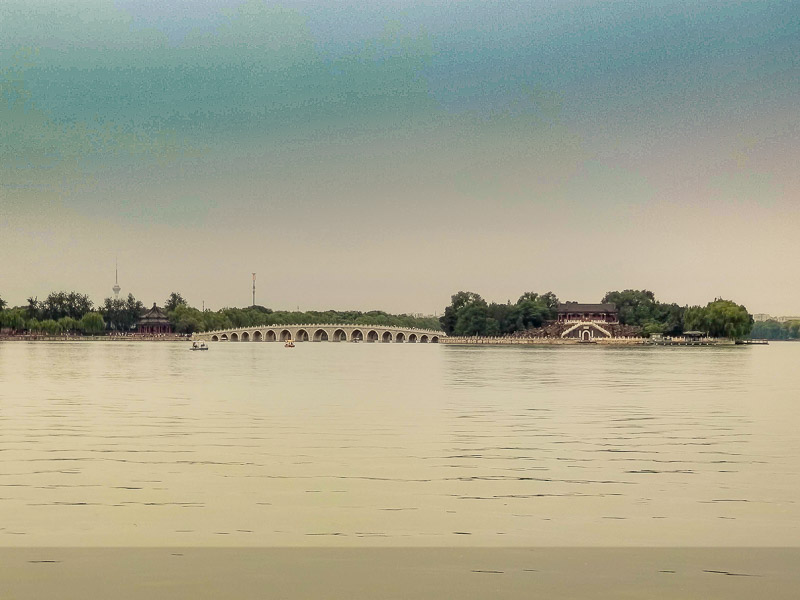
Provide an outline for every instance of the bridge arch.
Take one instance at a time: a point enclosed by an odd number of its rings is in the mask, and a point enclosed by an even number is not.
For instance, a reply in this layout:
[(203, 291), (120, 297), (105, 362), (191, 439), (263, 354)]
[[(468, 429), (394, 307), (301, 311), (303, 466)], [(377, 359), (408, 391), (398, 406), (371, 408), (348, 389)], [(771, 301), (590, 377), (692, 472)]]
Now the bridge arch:
[[(265, 324), (251, 328), (235, 327), (206, 332), (194, 333), (193, 340), (242, 342), (251, 341), (326, 341), (342, 342), (351, 341), (362, 341), (372, 343), (440, 343), (446, 335), (439, 331), (381, 325), (376, 326), (349, 324), (321, 324), (314, 323), (286, 325), (282, 328)], [(594, 337), (599, 337), (603, 332), (594, 331)]]

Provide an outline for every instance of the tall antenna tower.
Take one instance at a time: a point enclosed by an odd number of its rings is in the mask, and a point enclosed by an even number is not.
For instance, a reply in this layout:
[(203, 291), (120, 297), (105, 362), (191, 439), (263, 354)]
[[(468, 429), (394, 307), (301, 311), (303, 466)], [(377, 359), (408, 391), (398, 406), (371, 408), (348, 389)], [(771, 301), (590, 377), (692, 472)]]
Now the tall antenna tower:
[(253, 281), (252, 294), (252, 306), (255, 306), (256, 290), (256, 274), (254, 271), (252, 274)]
[(115, 299), (118, 299), (121, 288), (118, 283), (118, 264), (116, 256), (115, 258), (115, 283), (112, 289), (114, 293)]

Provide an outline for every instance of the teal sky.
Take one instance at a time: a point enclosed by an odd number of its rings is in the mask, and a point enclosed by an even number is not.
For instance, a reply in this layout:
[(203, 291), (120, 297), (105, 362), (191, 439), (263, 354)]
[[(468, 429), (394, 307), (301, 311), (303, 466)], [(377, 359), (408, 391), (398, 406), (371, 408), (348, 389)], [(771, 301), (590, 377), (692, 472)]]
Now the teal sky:
[(800, 314), (800, 278), (795, 273), (800, 250), (800, 1), (706, 2), (467, 1), (291, 2), (184, 0), (4, 0), (0, 5), (0, 296), (15, 305), (57, 289), (78, 289), (100, 301), (111, 293), (115, 255), (119, 258), (121, 287), (148, 303), (180, 290), (193, 304), (216, 308), (250, 303), (250, 272), (258, 272), (258, 303), (277, 308), (380, 308), (396, 312), (440, 312), (456, 290), (471, 289), (494, 301), (515, 300), (524, 290), (555, 291), (563, 300), (598, 301), (609, 289), (649, 288), (661, 299), (691, 305), (722, 296), (743, 302), (754, 312)]

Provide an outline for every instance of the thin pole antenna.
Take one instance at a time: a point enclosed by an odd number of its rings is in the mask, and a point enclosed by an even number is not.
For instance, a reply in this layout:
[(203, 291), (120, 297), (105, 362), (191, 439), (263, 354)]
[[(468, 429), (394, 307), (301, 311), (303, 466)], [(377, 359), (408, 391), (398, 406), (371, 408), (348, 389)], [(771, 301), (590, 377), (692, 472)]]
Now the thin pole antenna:
[(254, 271), (252, 274), (253, 279), (252, 296), (252, 306), (255, 306), (256, 294), (256, 274)]

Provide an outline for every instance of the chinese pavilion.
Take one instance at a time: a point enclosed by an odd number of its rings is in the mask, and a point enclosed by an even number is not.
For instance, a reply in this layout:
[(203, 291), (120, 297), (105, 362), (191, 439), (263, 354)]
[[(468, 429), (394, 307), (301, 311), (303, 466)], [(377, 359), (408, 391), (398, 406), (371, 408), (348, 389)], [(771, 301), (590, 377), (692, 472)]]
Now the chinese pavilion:
[(583, 304), (575, 302), (560, 303), (557, 309), (557, 318), (558, 322), (588, 322), (619, 323), (618, 312), (615, 303), (595, 304)]
[(597, 338), (609, 338), (614, 337), (613, 330), (619, 323), (617, 306), (613, 303), (597, 304), (584, 304), (573, 302), (568, 302), (557, 306), (557, 321), (564, 325), (565, 329), (561, 334), (561, 338), (574, 338), (586, 342), (590, 342)]
[(140, 316), (138, 327), (138, 333), (145, 334), (167, 334), (172, 333), (171, 325), (165, 312), (154, 303), (152, 308)]

